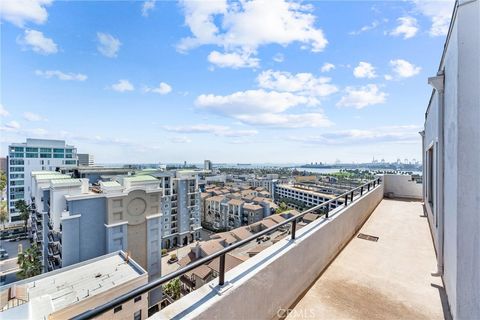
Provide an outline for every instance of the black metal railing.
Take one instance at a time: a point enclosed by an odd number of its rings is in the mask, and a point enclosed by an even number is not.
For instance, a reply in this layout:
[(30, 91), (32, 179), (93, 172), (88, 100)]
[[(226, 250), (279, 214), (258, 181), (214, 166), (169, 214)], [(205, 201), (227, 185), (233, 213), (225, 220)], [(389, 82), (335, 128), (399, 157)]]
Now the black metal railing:
[(219, 257), (219, 285), (222, 286), (225, 282), (225, 260), (226, 254), (258, 238), (275, 231), (290, 223), (291, 225), (291, 239), (294, 240), (296, 236), (297, 221), (308, 213), (318, 212), (324, 214), (325, 218), (329, 218), (329, 212), (331, 208), (330, 204), (335, 202), (340, 199), (344, 199), (344, 203), (338, 205), (335, 209), (348, 206), (353, 200), (355, 195), (362, 196), (372, 190), (381, 183), (381, 179), (377, 178), (373, 180), (348, 191), (345, 193), (295, 215), (271, 227), (258, 232), (243, 240), (234, 243), (223, 249), (208, 256), (199, 259), (175, 271), (139, 287), (102, 305), (86, 311), (71, 319), (78, 320), (90, 319), (97, 316), (158, 287), (166, 283), (171, 280), (181, 276), (190, 271)]

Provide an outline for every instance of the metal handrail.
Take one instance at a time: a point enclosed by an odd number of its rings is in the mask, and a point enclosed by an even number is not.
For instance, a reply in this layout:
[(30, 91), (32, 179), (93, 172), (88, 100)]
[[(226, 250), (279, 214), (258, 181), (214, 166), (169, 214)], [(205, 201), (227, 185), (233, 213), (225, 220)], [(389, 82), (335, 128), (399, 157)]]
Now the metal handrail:
[(74, 320), (79, 320), (90, 319), (116, 307), (144, 293), (152, 290), (165, 283), (217, 258), (220, 257), (219, 280), (219, 286), (224, 285), (225, 277), (225, 255), (233, 250), (262, 236), (277, 230), (281, 227), (290, 223), (292, 224), (291, 235), (291, 240), (295, 239), (297, 220), (301, 218), (308, 213), (316, 211), (326, 207), (325, 218), (329, 218), (330, 204), (340, 199), (344, 200), (343, 206), (348, 207), (348, 201), (352, 202), (354, 197), (354, 193), (360, 190), (361, 197), (367, 187), (367, 192), (373, 189), (381, 183), (381, 178), (376, 178), (343, 194), (304, 211), (303, 212), (273, 226), (256, 233), (249, 237), (238, 242), (236, 242), (221, 250), (212, 254), (197, 260), (175, 271), (139, 287), (104, 304), (84, 312), (72, 318)]

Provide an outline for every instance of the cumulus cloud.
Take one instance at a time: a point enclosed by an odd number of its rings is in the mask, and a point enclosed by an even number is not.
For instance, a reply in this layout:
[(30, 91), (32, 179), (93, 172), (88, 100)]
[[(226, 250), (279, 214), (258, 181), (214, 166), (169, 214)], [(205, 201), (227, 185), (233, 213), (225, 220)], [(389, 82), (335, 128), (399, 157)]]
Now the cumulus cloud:
[(134, 89), (134, 87), (132, 83), (125, 79), (121, 79), (116, 83), (111, 86), (111, 89), (115, 91), (120, 92), (133, 91)]
[(39, 76), (49, 79), (53, 77), (63, 81), (84, 81), (88, 78), (86, 75), (78, 73), (65, 73), (61, 71), (57, 70), (46, 70), (44, 71), (40, 70), (36, 70), (35, 73), (38, 77)]
[(42, 24), (46, 22), (48, 17), (48, 13), (46, 9), (52, 2), (52, 0), (5, 0), (1, 2), (0, 15), (1, 19), (10, 22), (15, 25), (19, 27), (23, 28), (27, 22), (32, 22), (38, 24)]
[(216, 136), (227, 137), (238, 137), (253, 136), (258, 134), (258, 130), (237, 130), (230, 127), (221, 125), (201, 124), (194, 124), (196, 125), (173, 126), (164, 126), (163, 129), (167, 131), (172, 132), (188, 134), (212, 134)]
[(431, 20), (431, 26), (428, 33), (432, 36), (445, 36), (448, 32), (448, 30), (455, 2), (454, 0), (431, 1), (419, 0), (412, 0), (413, 3), (417, 11), (427, 17)]
[(408, 78), (416, 75), (420, 73), (421, 69), (421, 67), (416, 66), (413, 64), (405, 60), (401, 59), (397, 59), (395, 60), (391, 60), (390, 63), (393, 73), (399, 78)]
[(98, 32), (97, 35), (97, 42), (98, 40), (97, 50), (103, 55), (109, 58), (113, 58), (117, 57), (119, 49), (122, 44), (119, 39), (118, 39), (111, 35), (107, 33)]
[(389, 34), (395, 36), (403, 36), (404, 39), (408, 39), (414, 37), (417, 33), (419, 29), (418, 26), (417, 21), (414, 17), (408, 16), (404, 16), (406, 17), (401, 17), (397, 19), (398, 25), (395, 29), (390, 32)]
[(331, 63), (324, 63), (320, 70), (322, 72), (330, 72), (330, 71), (335, 69), (335, 65)]
[(235, 69), (242, 68), (255, 68), (259, 66), (259, 59), (254, 57), (250, 53), (244, 52), (236, 53), (238, 52), (225, 53), (221, 53), (217, 51), (212, 51), (208, 56), (208, 61), (214, 65), (223, 68), (231, 68)]
[(17, 42), (25, 48), (23, 49), (29, 49), (37, 53), (45, 55), (53, 54), (58, 52), (58, 48), (56, 43), (50, 38), (45, 37), (43, 33), (39, 31), (27, 29), (22, 37), (17, 38)]
[(356, 78), (375, 78), (376, 76), (375, 69), (372, 64), (371, 64), (367, 62), (359, 62), (358, 66), (354, 68), (353, 73)]
[(20, 124), (16, 121), (12, 120), (4, 124), (4, 126), (0, 127), (5, 131), (15, 131), (21, 128)]
[(31, 122), (46, 121), (47, 119), (40, 115), (35, 113), (29, 112), (24, 112), (23, 114), (23, 118)]
[(332, 94), (338, 91), (337, 87), (331, 83), (331, 78), (325, 77), (316, 77), (310, 73), (301, 73), (293, 74), (288, 72), (267, 70), (258, 75), (257, 80), (259, 87), (266, 89), (271, 89), (277, 91), (292, 92), (296, 92), (302, 95), (324, 97)]
[(221, 96), (223, 95), (203, 94), (197, 97), (195, 104), (204, 109), (227, 115), (251, 114), (262, 113), (279, 113), (285, 111), (290, 108), (300, 105), (317, 105), (319, 101), (314, 98), (293, 94), (289, 92), (285, 92), (267, 91), (260, 89), (256, 90), (239, 91), (229, 95)]
[(142, 15), (144, 16), (148, 16), (150, 11), (154, 9), (156, 1), (157, 0), (148, 0), (144, 2), (142, 6)]
[(311, 145), (356, 145), (360, 143), (365, 144), (373, 144), (386, 142), (391, 143), (419, 143), (420, 137), (418, 132), (421, 128), (420, 126), (412, 125), (407, 125), (403, 126), (393, 126), (379, 127), (372, 129), (356, 129), (336, 131), (328, 132), (321, 134), (309, 136), (293, 136), (288, 139), (298, 142), (302, 142)]
[(169, 93), (172, 91), (172, 87), (168, 84), (164, 82), (160, 82), (159, 86), (157, 87), (149, 88), (151, 87), (145, 87), (144, 90), (146, 92), (159, 93), (157, 94), (164, 95)]
[[(311, 6), (283, 0), (264, 1), (260, 0), (227, 2), (226, 0), (220, 1), (181, 1), (185, 16), (185, 23), (190, 29), (192, 36), (181, 39), (177, 46), (178, 50), (183, 52), (202, 45), (213, 44), (223, 48), (226, 54), (243, 52), (255, 54), (258, 47), (269, 44), (277, 44), (285, 46), (296, 41), (313, 52), (320, 52), (325, 48), (328, 42), (321, 29), (315, 27), (315, 17), (311, 12)], [(255, 68), (255, 63), (249, 65)]]
[(0, 117), (5, 117), (9, 115), (10, 114), (8, 110), (1, 104), (0, 105)]
[(338, 107), (353, 107), (359, 109), (361, 109), (370, 105), (373, 105), (385, 103), (387, 94), (381, 91), (377, 85), (373, 84), (367, 84), (369, 85), (358, 87), (346, 87), (344, 96), (340, 100), (337, 104)]

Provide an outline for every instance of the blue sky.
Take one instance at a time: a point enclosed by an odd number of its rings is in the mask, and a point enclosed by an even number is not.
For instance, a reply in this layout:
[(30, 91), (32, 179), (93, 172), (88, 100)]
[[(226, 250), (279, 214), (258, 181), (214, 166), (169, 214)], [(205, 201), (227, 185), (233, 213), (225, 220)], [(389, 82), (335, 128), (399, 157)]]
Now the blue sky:
[(24, 141), (26, 137), (64, 139), (82, 152), (94, 154), (97, 162), (110, 163), (143, 162), (199, 162), (207, 158), (215, 162), (286, 163), (349, 161), (368, 161), (373, 157), (388, 160), (421, 158), (420, 131), (431, 90), (426, 79), (436, 73), (454, 1), (317, 1), (313, 2), (273, 1), (97, 1), (5, 0), (1, 8), (1, 154), (5, 155), (7, 143)]

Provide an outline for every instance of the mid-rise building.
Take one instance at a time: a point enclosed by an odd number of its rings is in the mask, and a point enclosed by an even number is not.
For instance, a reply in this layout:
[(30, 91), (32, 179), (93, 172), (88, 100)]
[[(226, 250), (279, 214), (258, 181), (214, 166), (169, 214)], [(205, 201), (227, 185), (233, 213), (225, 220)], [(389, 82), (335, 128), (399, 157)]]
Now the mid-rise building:
[(213, 169), (212, 164), (213, 163), (209, 160), (204, 160), (204, 170), (212, 171), (211, 170)]
[(92, 154), (88, 154), (81, 153), (77, 154), (78, 158), (78, 165), (81, 166), (93, 166), (94, 164), (94, 157)]
[(7, 188), (8, 208), (10, 216), (9, 222), (20, 220), (19, 214), (15, 208), (15, 202), (19, 200), (25, 200), (29, 205), (32, 201), (31, 196), (31, 173), (35, 171), (54, 171), (58, 168), (63, 167), (74, 167), (78, 165), (78, 160), (76, 148), (67, 144), (62, 140), (31, 139), (27, 139), (25, 143), (13, 143), (8, 148), (7, 177)]
[(0, 157), (0, 171), (6, 172), (7, 170), (7, 161), (6, 157)]
[[(113, 299), (141, 286), (148, 282), (148, 273), (130, 257), (121, 250), (55, 271), (19, 281), (1, 288), (1, 299), (0, 312), (2, 319), (69, 319), (102, 304), (108, 299)], [(113, 319), (111, 318), (142, 320), (148, 318), (148, 293), (144, 293), (121, 305), (100, 315), (97, 319)]]
[[(336, 197), (334, 194), (329, 194), (323, 193), (304, 187), (297, 185), (293, 185), (283, 184), (275, 186), (275, 197), (276, 201), (284, 201), (288, 203), (288, 205), (296, 209), (303, 209), (313, 207)], [(340, 204), (344, 202), (339, 199), (330, 205), (331, 208), (336, 208)]]

